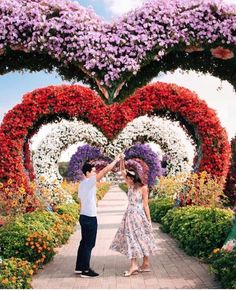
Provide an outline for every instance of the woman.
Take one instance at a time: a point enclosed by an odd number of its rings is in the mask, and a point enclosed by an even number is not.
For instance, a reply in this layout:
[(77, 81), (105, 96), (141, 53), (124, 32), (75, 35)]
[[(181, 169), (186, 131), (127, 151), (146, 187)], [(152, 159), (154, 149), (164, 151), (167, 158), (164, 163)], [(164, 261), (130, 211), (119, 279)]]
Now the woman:
[[(111, 245), (110, 249), (117, 251), (127, 256), (131, 261), (130, 270), (124, 272), (124, 276), (127, 277), (140, 272), (149, 272), (149, 260), (148, 258), (150, 254), (154, 254), (157, 250), (157, 248), (151, 224), (150, 212), (148, 204), (148, 187), (142, 183), (140, 178), (135, 171), (126, 171), (123, 156), (121, 156), (120, 163), (120, 170), (128, 186), (128, 206), (119, 228)], [(138, 268), (137, 258), (143, 258), (143, 264)]]

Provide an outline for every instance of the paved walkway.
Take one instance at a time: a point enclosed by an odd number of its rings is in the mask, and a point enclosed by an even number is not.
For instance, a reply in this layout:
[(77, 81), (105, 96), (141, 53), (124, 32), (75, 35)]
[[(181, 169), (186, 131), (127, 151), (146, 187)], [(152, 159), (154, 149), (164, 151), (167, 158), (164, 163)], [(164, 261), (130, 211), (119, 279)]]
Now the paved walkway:
[(96, 246), (93, 251), (92, 256), (92, 267), (101, 275), (97, 278), (81, 278), (77, 275), (73, 273), (75, 264), (77, 249), (80, 239), (80, 230), (78, 225), (76, 231), (70, 238), (67, 244), (60, 248), (53, 261), (46, 265), (44, 269), (39, 271), (39, 273), (33, 277), (33, 288), (40, 289), (46, 288), (51, 289), (108, 289), (112, 288), (117, 289), (134, 289), (147, 288), (151, 289), (172, 288), (190, 289), (203, 288), (220, 288), (219, 284), (215, 281), (213, 276), (208, 273), (208, 266), (201, 263), (196, 259), (185, 255), (184, 252), (177, 247), (177, 243), (167, 235), (161, 232), (157, 224), (153, 224), (155, 231), (157, 244), (159, 249), (159, 253), (150, 259), (152, 272), (132, 276), (127, 278), (123, 277), (123, 271), (128, 269), (129, 263), (125, 256), (109, 250), (109, 246), (115, 234), (127, 205), (127, 201), (126, 194), (117, 187), (113, 187), (105, 196), (103, 200), (99, 202), (98, 211), (98, 220), (99, 226)]

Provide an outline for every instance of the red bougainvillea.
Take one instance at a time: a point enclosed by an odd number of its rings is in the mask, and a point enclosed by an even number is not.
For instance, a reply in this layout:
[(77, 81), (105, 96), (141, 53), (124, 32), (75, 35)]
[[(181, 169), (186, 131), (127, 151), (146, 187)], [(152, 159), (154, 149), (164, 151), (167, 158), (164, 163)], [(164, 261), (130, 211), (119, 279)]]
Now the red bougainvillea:
[(199, 99), (197, 95), (189, 90), (176, 85), (157, 82), (139, 89), (129, 98), (125, 102), (118, 104), (106, 105), (98, 95), (91, 89), (76, 85), (68, 86), (50, 86), (42, 89), (38, 89), (25, 95), (21, 104), (17, 105), (6, 115), (0, 128), (0, 142), (1, 146), (0, 165), (0, 182), (3, 189), (7, 185), (7, 181), (11, 179), (16, 190), (23, 184), (28, 194), (32, 192), (29, 185), (29, 178), (25, 170), (23, 153), (25, 145), (29, 136), (36, 132), (41, 124), (49, 122), (53, 120), (58, 116), (66, 118), (76, 117), (87, 122), (91, 123), (101, 130), (109, 139), (114, 138), (127, 124), (135, 118), (145, 114), (151, 115), (160, 111), (168, 111), (177, 114), (193, 127), (200, 143), (200, 158), (198, 170), (202, 171), (205, 170), (209, 173), (219, 176), (226, 177), (228, 169), (230, 154), (230, 146), (228, 142), (226, 131), (222, 128), (214, 110), (208, 108), (207, 104), (203, 101)]

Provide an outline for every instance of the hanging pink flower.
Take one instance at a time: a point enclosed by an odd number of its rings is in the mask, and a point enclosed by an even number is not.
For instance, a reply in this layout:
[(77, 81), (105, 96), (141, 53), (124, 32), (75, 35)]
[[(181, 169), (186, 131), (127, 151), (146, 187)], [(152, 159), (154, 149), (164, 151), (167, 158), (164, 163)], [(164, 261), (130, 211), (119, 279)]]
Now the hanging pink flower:
[(234, 57), (234, 53), (230, 49), (226, 49), (222, 47), (219, 46), (219, 47), (212, 49), (211, 50), (212, 55), (217, 58), (221, 59), (226, 60), (230, 59)]
[(204, 48), (195, 46), (190, 46), (186, 48), (185, 51), (186, 52), (190, 53), (195, 52), (199, 52), (204, 50)]

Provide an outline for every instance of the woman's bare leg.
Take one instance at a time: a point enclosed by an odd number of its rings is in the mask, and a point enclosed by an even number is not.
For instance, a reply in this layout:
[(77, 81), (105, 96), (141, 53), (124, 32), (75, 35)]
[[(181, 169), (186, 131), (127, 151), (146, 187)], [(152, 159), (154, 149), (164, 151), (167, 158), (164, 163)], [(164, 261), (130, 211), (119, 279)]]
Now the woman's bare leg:
[(136, 258), (132, 258), (130, 262), (131, 262), (129, 271), (127, 271), (125, 272), (125, 276), (129, 276), (136, 272), (138, 269), (137, 259)]
[(140, 265), (140, 269), (149, 269), (149, 257), (148, 256), (144, 256), (143, 258), (143, 262), (141, 266)]

